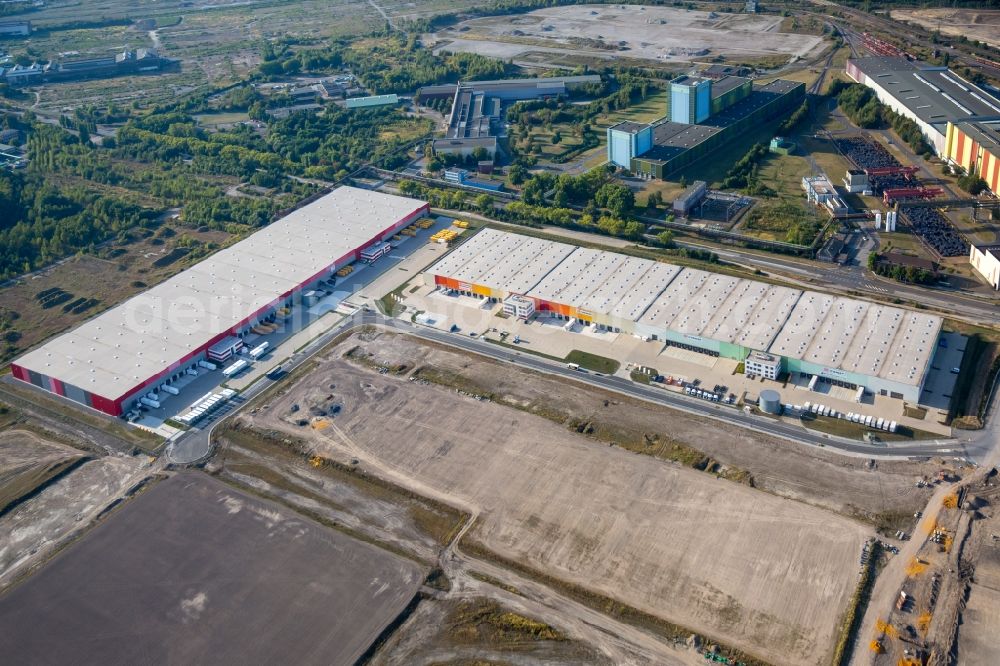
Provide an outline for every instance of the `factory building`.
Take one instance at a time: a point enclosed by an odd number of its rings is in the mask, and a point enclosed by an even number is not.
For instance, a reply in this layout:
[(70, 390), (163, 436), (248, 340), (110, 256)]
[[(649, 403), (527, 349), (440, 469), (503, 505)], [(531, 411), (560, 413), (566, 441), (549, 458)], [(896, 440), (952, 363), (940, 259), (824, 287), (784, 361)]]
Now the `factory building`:
[(903, 57), (877, 56), (848, 60), (846, 71), (853, 80), (872, 89), (879, 100), (896, 112), (914, 121), (938, 156), (948, 156), (949, 123), (972, 120), (1000, 119), (1000, 101), (989, 93), (945, 67), (910, 61)]
[(967, 173), (980, 176), (995, 195), (1000, 195), (1000, 119), (993, 121), (962, 121), (954, 123), (949, 122), (947, 127), (945, 155), (949, 161), (960, 167)]
[(12, 86), (30, 85), (44, 82), (65, 81), (156, 71), (171, 65), (173, 61), (160, 57), (155, 50), (150, 49), (124, 50), (114, 55), (66, 60), (45, 64), (37, 63), (27, 66), (17, 65), (2, 72), (5, 82)]
[(420, 102), (446, 98), (453, 99), (445, 138), (432, 141), (432, 148), (436, 153), (453, 154), (465, 157), (482, 147), (492, 159), (496, 152), (497, 140), (494, 134), (494, 124), (500, 121), (504, 105), (512, 102), (564, 96), (572, 88), (590, 84), (598, 84), (602, 81), (598, 75), (483, 81), (426, 86), (418, 90), (416, 97)]
[(978, 246), (972, 245), (970, 251), (970, 262), (973, 268), (996, 290), (1000, 290), (1000, 245), (982, 246)]
[(625, 168), (629, 168), (633, 159), (649, 151), (653, 146), (653, 126), (626, 121), (615, 125), (607, 129), (607, 156), (609, 162)]
[[(662, 119), (649, 124), (622, 122), (607, 128), (608, 161), (640, 177), (662, 179), (702, 158), (745, 132), (780, 116), (800, 104), (805, 95), (805, 84), (779, 79), (756, 87), (750, 80), (737, 77), (725, 77), (717, 81), (701, 78), (693, 87), (686, 81), (696, 77), (682, 77), (681, 87), (688, 87), (688, 97), (680, 97), (683, 106), (678, 107), (673, 98), (673, 85), (668, 96), (668, 115)], [(686, 121), (692, 117), (691, 95), (698, 96), (701, 85), (706, 85), (709, 114), (706, 119), (693, 123)], [(699, 102), (695, 98), (694, 117), (700, 117)]]
[(347, 264), (356, 261), (367, 247), (380, 243), (430, 210), (426, 202), (343, 186), (141, 294), (130, 299), (20, 357), (12, 365), (13, 377), (110, 415), (120, 415), (133, 408), (144, 394), (170, 382), (208, 357), (227, 359), (243, 345), (240, 339), (257, 324), (272, 320), (278, 308), (298, 306), (303, 294)]
[(346, 109), (370, 108), (384, 106), (394, 106), (398, 104), (399, 100), (397, 94), (387, 94), (383, 95), (379, 95), (347, 98), (344, 103)]
[(716, 79), (705, 76), (683, 75), (670, 82), (667, 98), (666, 116), (671, 122), (687, 124), (700, 123), (732, 106), (752, 94), (753, 88), (751, 79), (735, 76), (725, 76)]
[(917, 402), (940, 334), (941, 317), (884, 305), (742, 279), (630, 256), (487, 229), (474, 236), (429, 268), (424, 275), (426, 282), (478, 298), (504, 302), (510, 314), (533, 311), (619, 333), (625, 333), (710, 355), (743, 361), (759, 376), (777, 376), (781, 371), (796, 372), (827, 382)]
[(691, 124), (699, 123), (707, 119), (711, 114), (711, 103), (712, 79), (685, 75), (671, 81), (667, 98), (668, 102), (668, 108), (667, 115), (672, 122)]

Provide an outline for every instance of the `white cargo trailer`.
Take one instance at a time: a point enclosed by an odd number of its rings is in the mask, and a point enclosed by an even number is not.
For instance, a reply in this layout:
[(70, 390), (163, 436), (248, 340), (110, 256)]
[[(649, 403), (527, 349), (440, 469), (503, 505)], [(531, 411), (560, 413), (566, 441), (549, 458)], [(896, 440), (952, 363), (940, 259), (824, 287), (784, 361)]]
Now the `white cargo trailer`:
[(243, 360), (239, 360), (223, 370), (223, 374), (227, 377), (232, 377), (234, 376), (243, 370), (249, 365), (247, 361)]

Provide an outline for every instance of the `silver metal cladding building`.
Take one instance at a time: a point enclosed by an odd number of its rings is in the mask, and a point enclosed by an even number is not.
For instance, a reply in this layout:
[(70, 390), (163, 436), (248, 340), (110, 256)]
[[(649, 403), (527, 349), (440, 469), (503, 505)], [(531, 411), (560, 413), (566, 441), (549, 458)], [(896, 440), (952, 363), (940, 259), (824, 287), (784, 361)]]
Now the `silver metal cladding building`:
[(12, 376), (107, 414), (119, 415), (130, 409), (143, 394), (171, 380), (204, 359), (208, 349), (231, 336), (243, 336), (251, 327), (272, 317), (277, 309), (299, 303), (300, 296), (343, 266), (356, 260), (365, 248), (381, 242), (429, 211), (427, 202), (350, 187), (342, 187), (298, 209), (243, 240), (20, 357), (12, 365)]
[(872, 89), (880, 101), (896, 112), (915, 121), (938, 156), (946, 156), (947, 123), (962, 120), (1000, 118), (1000, 100), (947, 68), (917, 61), (910, 61), (902, 57), (875, 56), (848, 60), (845, 72), (854, 80)]
[(425, 271), (426, 282), (477, 297), (503, 301), (513, 296), (531, 299), (537, 312), (617, 332), (626, 333), (715, 356), (744, 361), (755, 353), (764, 352), (779, 359), (782, 371), (814, 375), (825, 381), (918, 403), (943, 324), (939, 316), (854, 299), (801, 290), (552, 241), (485, 228)]

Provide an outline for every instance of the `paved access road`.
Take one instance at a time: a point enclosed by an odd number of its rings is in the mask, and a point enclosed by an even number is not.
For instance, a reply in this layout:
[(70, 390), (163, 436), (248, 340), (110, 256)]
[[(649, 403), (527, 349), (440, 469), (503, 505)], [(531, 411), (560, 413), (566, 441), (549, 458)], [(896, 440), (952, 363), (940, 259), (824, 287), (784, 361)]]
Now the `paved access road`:
[[(555, 375), (658, 404), (699, 416), (721, 420), (798, 443), (820, 446), (847, 454), (874, 457), (950, 456), (981, 461), (992, 452), (997, 442), (993, 437), (997, 425), (994, 418), (989, 422), (986, 429), (965, 435), (960, 440), (944, 438), (922, 443), (867, 444), (818, 433), (797, 425), (748, 414), (736, 409), (670, 392), (658, 387), (639, 384), (620, 377), (569, 369), (565, 364), (467, 336), (414, 325), (400, 320), (388, 319), (374, 312), (366, 311), (347, 318), (294, 356), (282, 368), (286, 371), (293, 370), (343, 332), (364, 325), (379, 325), (399, 332), (514, 364), (520, 367)], [(202, 460), (210, 453), (212, 428), (222, 419), (217, 416), (213, 421), (187, 432), (172, 443), (168, 450), (169, 460), (179, 464), (188, 464)], [(248, 401), (272, 384), (274, 380), (263, 378), (240, 395), (242, 400)]]

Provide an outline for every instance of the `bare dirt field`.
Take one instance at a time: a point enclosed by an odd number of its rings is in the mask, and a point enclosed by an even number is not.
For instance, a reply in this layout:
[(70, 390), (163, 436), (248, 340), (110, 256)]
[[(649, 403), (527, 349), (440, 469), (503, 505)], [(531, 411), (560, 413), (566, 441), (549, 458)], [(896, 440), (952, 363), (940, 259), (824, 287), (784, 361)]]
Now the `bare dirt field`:
[(384, 335), (377, 344), (363, 347), (374, 352), (376, 361), (391, 366), (402, 364), (437, 368), (469, 390), (482, 393), (492, 393), (505, 402), (578, 430), (580, 424), (590, 425), (592, 438), (635, 451), (705, 469), (719, 463), (719, 473), (773, 493), (819, 506), (876, 524), (887, 514), (899, 513), (910, 515), (925, 505), (931, 491), (915, 487), (914, 477), (934, 474), (943, 466), (942, 460), (922, 463), (880, 461), (874, 468), (865, 460), (794, 445), (762, 434), (695, 417), (611, 393), (567, 387), (563, 381), (535, 373), (511, 372), (507, 367), (473, 355), (465, 355), (396, 337), (392, 345)]
[(926, 9), (909, 9), (891, 10), (891, 17), (896, 20), (912, 23), (932, 31), (940, 31), (942, 35), (965, 36), (972, 40), (982, 41), (995, 47), (1000, 47), (1000, 10), (973, 9), (928, 8)]
[(5, 430), (0, 433), (0, 515), (6, 513), (9, 507), (59, 475), (66, 472), (85, 457), (81, 451), (45, 439), (30, 431), (24, 430)]
[(468, 51), (504, 58), (514, 58), (527, 53), (566, 53), (607, 58), (627, 57), (637, 59), (684, 62), (708, 56), (725, 55), (735, 60), (780, 56), (785, 61), (818, 53), (824, 41), (818, 36), (780, 32), (782, 17), (704, 12), (662, 7), (639, 6), (584, 5), (544, 9), (517, 16), (490, 17), (470, 20), (436, 33), (439, 48), (450, 51)]
[(69, 663), (84, 655), (91, 663), (277, 663), (330, 664), (353, 663), (413, 597), (423, 578), (417, 565), (301, 518), (279, 505), (256, 499), (198, 472), (180, 473), (149, 488), (64, 552), (31, 579), (0, 597), (0, 652), (12, 663)]
[(1000, 540), (994, 537), (1000, 532), (1000, 495), (997, 491), (996, 477), (994, 476), (991, 484), (993, 492), (983, 492), (978, 488), (974, 494), (978, 514), (983, 519), (974, 521), (971, 532), (963, 553), (968, 563), (974, 568), (957, 632), (957, 663), (986, 664), (995, 661), (997, 647), (996, 638), (1000, 632)]
[[(383, 374), (338, 357), (359, 343), (356, 336), (339, 345), (306, 379), (247, 420), (256, 427), (307, 439), (318, 453), (336, 459), (359, 458), (361, 468), (373, 469), (418, 492), (473, 509), (479, 516), (470, 537), (477, 547), (687, 627), (779, 664), (824, 664), (831, 654), (839, 618), (856, 583), (857, 557), (872, 528), (834, 514), (709, 475), (593, 441), (541, 417), (392, 373)], [(380, 335), (366, 341), (382, 353), (409, 358), (409, 367), (452, 356), (451, 363), (478, 363), (468, 357), (423, 347), (396, 336)], [(731, 435), (712, 425), (706, 433), (714, 439)], [(671, 433), (687, 427), (680, 417), (670, 422)], [(557, 403), (571, 391), (559, 390), (548, 394)], [(532, 382), (533, 376), (508, 376), (510, 382)], [(318, 405), (326, 412), (322, 417), (309, 414)], [(339, 406), (331, 417), (330, 404)]]
[(223, 451), (208, 469), (223, 479), (240, 484), (358, 537), (384, 546), (430, 565), (435, 562), (439, 552), (457, 532), (465, 517), (460, 512), (358, 476), (345, 469), (330, 466), (312, 467), (293, 451), (244, 432), (226, 429), (221, 438)]
[(151, 473), (150, 459), (146, 457), (109, 456), (86, 462), (46, 487), (42, 491), (19, 504), (0, 518), (0, 589), (10, 584), (29, 569), (41, 562), (62, 544), (80, 533), (113, 502), (138, 484)]

